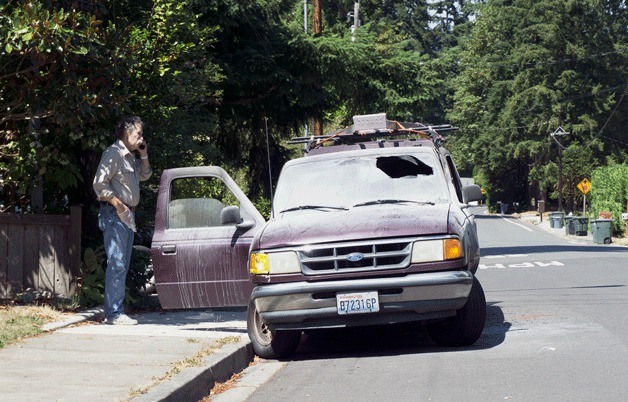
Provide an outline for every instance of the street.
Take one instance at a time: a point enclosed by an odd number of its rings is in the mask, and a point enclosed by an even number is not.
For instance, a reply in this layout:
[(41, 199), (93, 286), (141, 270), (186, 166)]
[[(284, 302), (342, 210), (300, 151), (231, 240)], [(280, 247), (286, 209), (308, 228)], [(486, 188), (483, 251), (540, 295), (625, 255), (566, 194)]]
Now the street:
[(406, 325), (316, 332), (306, 333), (296, 354), (288, 362), (259, 361), (256, 370), (273, 371), (266, 382), (257, 385), (247, 401), (290, 401), (301, 400), (324, 401), (416, 401), (420, 400), (457, 401), (550, 400), (554, 401), (593, 400), (615, 401), (628, 400), (628, 290), (628, 247), (588, 243), (577, 236), (559, 236), (513, 217), (485, 214), (484, 208), (475, 208), (483, 257), (477, 275), (485, 291), (487, 304), (487, 321), (483, 334), (473, 347), (456, 349), (437, 348), (423, 329)]

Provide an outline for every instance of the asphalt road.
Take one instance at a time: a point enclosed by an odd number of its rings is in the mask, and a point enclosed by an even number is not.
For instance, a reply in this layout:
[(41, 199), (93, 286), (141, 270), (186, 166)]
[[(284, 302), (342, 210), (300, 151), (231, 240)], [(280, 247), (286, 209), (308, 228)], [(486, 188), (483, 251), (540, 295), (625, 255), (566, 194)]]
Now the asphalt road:
[(446, 349), (435, 346), (423, 330), (401, 326), (317, 332), (305, 335), (298, 351), (289, 362), (262, 361), (253, 366), (241, 381), (252, 383), (245, 397), (228, 394), (211, 400), (286, 401), (505, 401), (626, 401), (628, 397), (628, 248), (593, 244), (575, 236), (561, 237), (515, 219), (493, 215), (484, 215), (481, 208), (477, 212), (482, 259), (477, 275), (485, 289), (488, 316), (485, 329), (479, 341), (471, 348)]

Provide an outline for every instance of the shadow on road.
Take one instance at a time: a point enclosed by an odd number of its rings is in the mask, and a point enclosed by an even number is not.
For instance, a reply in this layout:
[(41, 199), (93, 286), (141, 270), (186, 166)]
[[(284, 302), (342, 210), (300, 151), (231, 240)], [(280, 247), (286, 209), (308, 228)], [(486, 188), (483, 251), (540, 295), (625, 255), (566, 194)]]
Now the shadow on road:
[(499, 219), (503, 219), (504, 217), (508, 217), (508, 215), (504, 215), (488, 214), (474, 214), (475, 218), (480, 220)]
[(435, 353), (445, 353), (474, 350), (490, 349), (498, 346), (503, 343), (511, 324), (505, 321), (501, 308), (495, 303), (487, 303), (487, 317), (484, 330), (479, 340), (473, 345), (469, 347), (451, 348), (437, 346), (430, 338), (425, 327), (418, 324), (398, 324), (383, 326), (362, 327), (308, 331), (303, 335), (300, 346), (296, 353), (292, 356), (292, 360), (309, 360), (354, 357), (394, 356), (399, 355)]
[(545, 245), (523, 246), (484, 247), (481, 248), (481, 254), (483, 257), (499, 255), (527, 254), (546, 253), (573, 252), (596, 253), (602, 252), (609, 253), (628, 253), (628, 248), (624, 247), (603, 246), (603, 247), (598, 246), (580, 245), (574, 244), (572, 245)]

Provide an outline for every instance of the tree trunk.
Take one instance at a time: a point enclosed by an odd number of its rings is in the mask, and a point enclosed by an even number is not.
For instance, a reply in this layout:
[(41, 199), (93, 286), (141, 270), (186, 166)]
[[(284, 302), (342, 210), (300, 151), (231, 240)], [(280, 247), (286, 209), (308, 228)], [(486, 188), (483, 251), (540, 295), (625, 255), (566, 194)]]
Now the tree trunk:
[(316, 37), (316, 35), (320, 35), (322, 32), (322, 17), (321, 0), (313, 0), (312, 5), (313, 3), (313, 33)]

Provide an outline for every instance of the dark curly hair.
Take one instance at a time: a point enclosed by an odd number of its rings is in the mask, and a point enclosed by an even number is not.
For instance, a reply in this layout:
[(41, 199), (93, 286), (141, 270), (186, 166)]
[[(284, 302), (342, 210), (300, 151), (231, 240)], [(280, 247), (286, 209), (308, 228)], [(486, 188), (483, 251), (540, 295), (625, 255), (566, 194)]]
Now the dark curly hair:
[(144, 127), (144, 124), (140, 117), (136, 116), (124, 116), (118, 123), (115, 129), (115, 137), (118, 139), (124, 139), (126, 135), (138, 125), (143, 131)]

